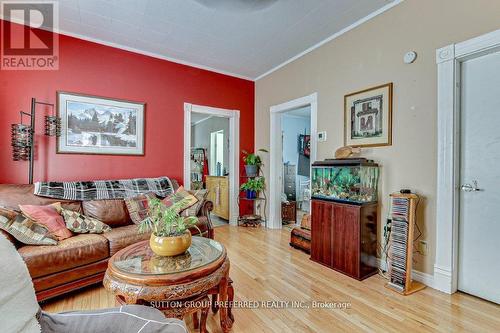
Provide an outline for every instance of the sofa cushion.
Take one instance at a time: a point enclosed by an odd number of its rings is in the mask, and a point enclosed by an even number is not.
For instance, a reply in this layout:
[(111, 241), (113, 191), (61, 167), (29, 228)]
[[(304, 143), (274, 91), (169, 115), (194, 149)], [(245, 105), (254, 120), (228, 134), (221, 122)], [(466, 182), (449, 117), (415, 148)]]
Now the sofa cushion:
[(139, 233), (137, 225), (133, 224), (131, 225), (115, 228), (114, 228), (109, 232), (101, 235), (108, 240), (110, 256), (114, 255), (118, 251), (132, 244), (136, 243), (140, 241), (150, 239), (150, 233)]
[(30, 274), (33, 278), (39, 277), (58, 272), (104, 259), (109, 256), (108, 244), (107, 239), (100, 235), (92, 234), (80, 234), (61, 241), (55, 246), (22, 246), (18, 250), (28, 267)]
[(129, 216), (124, 200), (117, 199), (115, 200), (100, 200), (86, 201), (82, 202), (83, 212), (84, 215), (94, 218), (108, 225), (113, 228), (131, 224), (132, 222)]
[(62, 207), (71, 210), (81, 212), (81, 201), (73, 201), (53, 199), (34, 195), (34, 185), (16, 184), (0, 184), (0, 207), (16, 210), (19, 210), (19, 205), (47, 205), (58, 202), (61, 202)]

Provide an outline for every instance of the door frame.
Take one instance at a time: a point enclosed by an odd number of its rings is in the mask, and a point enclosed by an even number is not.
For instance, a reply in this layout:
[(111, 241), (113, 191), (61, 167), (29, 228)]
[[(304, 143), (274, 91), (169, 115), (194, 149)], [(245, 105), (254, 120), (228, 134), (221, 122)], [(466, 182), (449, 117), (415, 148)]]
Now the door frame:
[(225, 109), (199, 105), (188, 103), (184, 103), (184, 162), (183, 183), (186, 188), (190, 188), (190, 171), (191, 131), (191, 112), (227, 118), (229, 119), (229, 199), (230, 217), (229, 221), (230, 225), (237, 225), (239, 210), (237, 199), (240, 179), (239, 178), (240, 132), (240, 110), (235, 110)]
[(281, 214), (281, 195), (283, 186), (282, 137), (276, 133), (282, 133), (281, 119), (281, 115), (286, 112), (297, 108), (304, 107), (309, 105), (311, 110), (311, 153), (310, 160), (315, 162), (317, 154), (317, 105), (318, 95), (316, 92), (306, 96), (299, 98), (277, 105), (271, 106), (270, 111), (270, 180), (269, 195), (270, 200), (269, 211), (269, 220), (267, 227), (273, 229), (282, 229)]
[(459, 43), (446, 46), (436, 50), (436, 59), (438, 72), (437, 103), (438, 140), (437, 173), (436, 229), (436, 257), (434, 267), (434, 280), (436, 289), (450, 294), (456, 292), (458, 287), (458, 242), (460, 167), (460, 119), (461, 107), (460, 103), (461, 83), (461, 64), (465, 61), (500, 50), (500, 29), (490, 33)]

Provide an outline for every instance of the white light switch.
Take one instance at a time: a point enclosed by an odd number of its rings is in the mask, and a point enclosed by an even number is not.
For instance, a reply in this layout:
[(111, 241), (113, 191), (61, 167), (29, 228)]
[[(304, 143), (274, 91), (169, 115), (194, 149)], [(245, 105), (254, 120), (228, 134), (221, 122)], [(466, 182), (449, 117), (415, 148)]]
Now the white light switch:
[(322, 132), (318, 132), (317, 137), (317, 141), (320, 142), (325, 142), (327, 139), (327, 135), (326, 131), (320, 131)]

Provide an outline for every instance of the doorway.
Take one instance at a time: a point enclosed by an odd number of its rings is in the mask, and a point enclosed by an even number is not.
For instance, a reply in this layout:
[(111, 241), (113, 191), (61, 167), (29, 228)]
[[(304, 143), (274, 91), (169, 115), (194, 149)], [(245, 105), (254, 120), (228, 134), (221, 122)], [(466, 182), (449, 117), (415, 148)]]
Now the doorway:
[(310, 105), (290, 110), (281, 114), (282, 132), (282, 152), (283, 174), (283, 185), (281, 197), (281, 220), (283, 225), (292, 228), (300, 224), (303, 217), (310, 214), (310, 172), (311, 168), (310, 153), (311, 113)]
[(211, 215), (212, 222), (215, 226), (227, 224), (236, 225), (239, 213), (236, 198), (238, 193), (239, 179), (239, 111), (215, 108), (185, 103), (184, 124), (184, 187), (193, 190), (206, 190), (208, 200), (212, 201), (214, 205)]
[(492, 32), (457, 44), (452, 44), (437, 50), (438, 78), (438, 135), (436, 241), (436, 261), (434, 267), (433, 287), (450, 294), (460, 290), (499, 303), (500, 299), (500, 291), (493, 280), (500, 272), (495, 254), (497, 250), (496, 244), (500, 242), (500, 227), (494, 214), (496, 202), (500, 199), (499, 182), (493, 166), (500, 160), (500, 142), (496, 126), (500, 121), (498, 112), (500, 76), (500, 30)]
[[(316, 135), (317, 131), (317, 92), (313, 94), (271, 107), (270, 180), (270, 193), (269, 198), (270, 210), (268, 228), (279, 229), (283, 226), (283, 217), (288, 211), (289, 216), (285, 216), (285, 222), (300, 223), (301, 216), (296, 216), (309, 212), (310, 186), (309, 176), (311, 162), (316, 161), (317, 141)], [(275, 133), (282, 133), (282, 135), (275, 135)]]

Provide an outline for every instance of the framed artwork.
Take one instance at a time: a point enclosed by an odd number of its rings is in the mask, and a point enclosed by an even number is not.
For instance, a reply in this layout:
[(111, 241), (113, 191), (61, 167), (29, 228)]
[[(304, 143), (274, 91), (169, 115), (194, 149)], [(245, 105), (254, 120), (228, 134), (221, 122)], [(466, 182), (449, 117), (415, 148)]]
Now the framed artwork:
[(387, 146), (392, 144), (392, 106), (393, 84), (389, 83), (383, 85), (352, 93), (344, 97), (345, 118), (344, 141), (344, 146), (361, 147)]
[(58, 115), (61, 119), (61, 135), (58, 139), (57, 146), (57, 153), (96, 154), (131, 155), (144, 155), (144, 123), (145, 103), (141, 103), (65, 92), (57, 92), (57, 109)]

